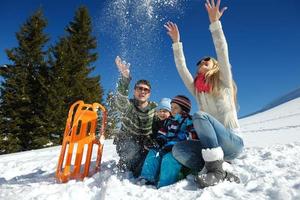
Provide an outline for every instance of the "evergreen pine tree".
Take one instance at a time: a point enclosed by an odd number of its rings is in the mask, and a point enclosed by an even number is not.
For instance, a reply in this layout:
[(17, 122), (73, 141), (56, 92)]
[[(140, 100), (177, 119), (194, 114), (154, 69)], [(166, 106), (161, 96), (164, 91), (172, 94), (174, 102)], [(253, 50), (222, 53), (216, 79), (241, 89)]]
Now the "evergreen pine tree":
[(47, 76), (48, 70), (45, 56), (47, 52), (45, 49), (45, 45), (49, 39), (43, 32), (47, 24), (46, 20), (44, 18), (41, 10), (38, 10), (29, 18), (16, 35), (18, 42), (18, 47), (13, 48), (6, 51), (8, 58), (13, 64), (7, 66), (5, 70), (1, 70), (1, 75), (4, 80), (1, 85), (1, 100), (0, 113), (4, 116), (1, 127), (2, 129), (2, 144), (1, 149), (5, 149), (4, 153), (14, 152), (43, 147), (48, 141), (47, 131), (44, 129), (45, 121), (44, 123), (45, 116), (44, 112), (47, 100)]
[(96, 38), (92, 34), (92, 26), (90, 17), (86, 7), (80, 7), (76, 12), (74, 19), (66, 28), (66, 36), (62, 37), (56, 45), (52, 49), (51, 67), (52, 84), (50, 101), (52, 105), (48, 108), (49, 124), (52, 124), (52, 140), (57, 143), (61, 142), (68, 112), (68, 110), (73, 103), (79, 100), (83, 100), (86, 103), (90, 103), (97, 102), (101, 103), (103, 91), (100, 85), (100, 76), (90, 76), (95, 67), (90, 66), (98, 59), (98, 54), (95, 50), (97, 46)]
[(106, 100), (107, 118), (105, 133), (106, 138), (113, 138), (118, 130), (119, 130), (119, 126), (118, 126), (120, 121), (119, 117), (119, 113), (117, 109), (116, 110), (115, 100), (115, 96), (113, 92), (111, 91), (109, 92), (108, 92)]

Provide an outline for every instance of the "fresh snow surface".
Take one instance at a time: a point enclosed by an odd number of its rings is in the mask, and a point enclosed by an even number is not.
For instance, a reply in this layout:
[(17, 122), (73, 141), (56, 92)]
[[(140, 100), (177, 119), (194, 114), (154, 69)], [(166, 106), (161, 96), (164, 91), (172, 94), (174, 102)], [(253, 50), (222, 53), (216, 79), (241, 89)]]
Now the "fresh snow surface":
[(300, 199), (300, 98), (298, 98), (259, 114), (240, 120), (241, 126), (241, 132), (244, 138), (245, 150), (232, 164), (234, 172), (241, 178), (241, 184), (225, 182), (221, 183), (216, 186), (203, 189), (199, 189), (194, 182), (194, 177), (191, 175), (175, 184), (157, 190), (154, 186), (139, 186), (128, 172), (122, 173), (117, 170), (116, 165), (118, 158), (112, 140), (106, 140), (102, 160), (101, 171), (93, 176), (80, 181), (72, 180), (65, 184), (56, 183), (55, 172), (61, 146), (38, 150), (4, 155), (0, 156), (0, 200), (51, 199), (55, 200), (59, 199), (82, 200), (95, 199), (99, 200), (104, 199), (114, 200), (121, 199), (129, 200), (140, 199), (178, 199), (182, 200), (201, 199), (205, 200), (216, 199), (239, 199), (244, 200), (253, 199), (258, 200), (262, 199), (279, 200)]
[(259, 113), (250, 117), (241, 119), (240, 122), (241, 130), (240, 130), (245, 140), (246, 146), (259, 146), (263, 147), (268, 146), (275, 144), (289, 144), (296, 141), (300, 142), (300, 98), (298, 98), (288, 102), (261, 113)]

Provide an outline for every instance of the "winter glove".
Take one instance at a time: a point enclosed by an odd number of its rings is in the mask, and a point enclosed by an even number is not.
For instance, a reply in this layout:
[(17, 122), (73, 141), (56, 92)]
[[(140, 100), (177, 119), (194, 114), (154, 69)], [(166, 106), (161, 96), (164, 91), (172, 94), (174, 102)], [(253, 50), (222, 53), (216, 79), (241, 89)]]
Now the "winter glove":
[(163, 147), (167, 142), (167, 138), (165, 136), (161, 135), (157, 137), (156, 140), (157, 144), (161, 147)]
[(161, 149), (166, 153), (173, 151), (172, 150), (173, 145), (166, 145), (168, 146), (165, 146)]
[(151, 139), (147, 139), (144, 143), (144, 147), (146, 150), (153, 149), (158, 149), (160, 147), (158, 143), (155, 141)]

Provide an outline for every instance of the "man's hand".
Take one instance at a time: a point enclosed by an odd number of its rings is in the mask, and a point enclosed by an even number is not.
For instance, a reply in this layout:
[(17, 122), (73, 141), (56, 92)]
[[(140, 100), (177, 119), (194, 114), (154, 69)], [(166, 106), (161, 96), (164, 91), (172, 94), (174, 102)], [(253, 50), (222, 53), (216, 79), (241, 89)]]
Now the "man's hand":
[(227, 7), (222, 8), (220, 12), (220, 6), (221, 0), (217, 0), (217, 4), (215, 4), (215, 0), (211, 0), (211, 2), (208, 0), (206, 0), (205, 6), (209, 16), (210, 23), (212, 23), (219, 20), (223, 14), (224, 12), (227, 8)]
[(127, 78), (129, 78), (129, 74), (130, 72), (129, 68), (130, 64), (125, 62), (126, 61), (122, 61), (120, 57), (118, 55), (115, 60), (116, 65), (118, 68), (118, 69), (122, 75), (123, 76)]
[(167, 33), (171, 38), (174, 44), (175, 43), (176, 43), (180, 41), (180, 34), (178, 28), (176, 24), (172, 22), (167, 22), (164, 26), (167, 30), (168, 31)]

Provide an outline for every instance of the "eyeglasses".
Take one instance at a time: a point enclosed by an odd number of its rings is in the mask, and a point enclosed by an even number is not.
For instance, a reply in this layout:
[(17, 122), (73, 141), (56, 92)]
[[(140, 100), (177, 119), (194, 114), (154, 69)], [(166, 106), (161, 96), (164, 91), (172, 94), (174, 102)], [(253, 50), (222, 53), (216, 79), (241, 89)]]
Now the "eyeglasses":
[(145, 87), (139, 86), (138, 85), (135, 89), (140, 92), (144, 92), (148, 94), (149, 92), (150, 94), (150, 89)]
[(211, 60), (211, 57), (205, 57), (201, 59), (197, 62), (196, 66), (197, 65), (198, 66), (200, 64), (204, 61), (206, 61), (206, 62)]

